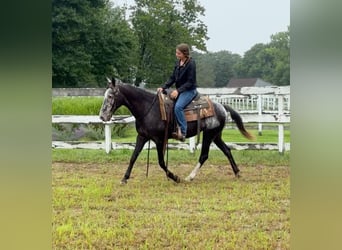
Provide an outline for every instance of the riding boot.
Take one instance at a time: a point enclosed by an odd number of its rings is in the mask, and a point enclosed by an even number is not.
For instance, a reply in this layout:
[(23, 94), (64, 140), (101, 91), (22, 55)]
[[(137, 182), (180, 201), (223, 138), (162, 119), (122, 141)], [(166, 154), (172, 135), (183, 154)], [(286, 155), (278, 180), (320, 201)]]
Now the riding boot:
[(182, 134), (180, 129), (177, 125), (177, 132), (173, 132), (172, 135), (173, 138), (181, 141), (184, 142), (186, 138), (186, 135)]

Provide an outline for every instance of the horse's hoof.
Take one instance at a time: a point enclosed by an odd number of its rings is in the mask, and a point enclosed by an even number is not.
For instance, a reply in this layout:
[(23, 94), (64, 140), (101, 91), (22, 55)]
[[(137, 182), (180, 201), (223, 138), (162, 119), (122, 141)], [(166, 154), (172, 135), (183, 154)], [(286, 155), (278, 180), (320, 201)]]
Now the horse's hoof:
[(185, 178), (185, 181), (190, 182), (194, 179), (193, 178), (189, 176)]
[(180, 183), (181, 181), (181, 179), (177, 176), (175, 176), (175, 181), (176, 183)]
[(240, 178), (242, 176), (238, 173), (235, 174), (236, 178)]
[(124, 185), (127, 184), (127, 179), (123, 178), (120, 183), (120, 184)]

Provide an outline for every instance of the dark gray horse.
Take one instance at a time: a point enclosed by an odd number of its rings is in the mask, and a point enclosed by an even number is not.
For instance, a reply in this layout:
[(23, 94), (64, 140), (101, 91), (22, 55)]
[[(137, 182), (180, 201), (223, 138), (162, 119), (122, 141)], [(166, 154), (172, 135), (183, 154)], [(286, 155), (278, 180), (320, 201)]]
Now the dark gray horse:
[[(123, 105), (128, 108), (136, 120), (136, 130), (138, 134), (136, 140), (136, 145), (132, 155), (126, 172), (121, 182), (126, 183), (130, 176), (134, 164), (143, 147), (147, 141), (152, 140), (156, 145), (158, 156), (159, 165), (165, 172), (167, 176), (176, 182), (180, 182), (180, 178), (167, 169), (164, 159), (164, 146), (166, 137), (171, 138), (173, 130), (173, 126), (167, 126), (163, 120), (162, 122), (159, 104), (159, 100), (156, 94), (127, 84), (119, 83), (114, 79), (108, 80), (108, 85), (104, 96), (104, 100), (100, 112), (100, 119), (104, 121), (109, 121), (116, 110)], [(203, 138), (201, 152), (198, 163), (194, 169), (185, 180), (193, 180), (200, 168), (208, 158), (210, 144), (214, 142), (217, 146), (227, 157), (234, 172), (235, 176), (239, 177), (239, 169), (234, 160), (230, 149), (221, 138), (223, 129), (225, 125), (227, 114), (226, 109), (230, 113), (232, 118), (235, 122), (241, 133), (248, 139), (252, 139), (254, 137), (246, 131), (242, 122), (240, 115), (229, 106), (213, 102), (215, 112), (215, 116), (204, 118), (200, 124), (200, 130), (203, 131)], [(195, 136), (197, 132), (197, 121), (188, 122), (187, 133), (187, 137)], [(168, 129), (167, 136), (165, 137), (165, 132), (166, 126)]]

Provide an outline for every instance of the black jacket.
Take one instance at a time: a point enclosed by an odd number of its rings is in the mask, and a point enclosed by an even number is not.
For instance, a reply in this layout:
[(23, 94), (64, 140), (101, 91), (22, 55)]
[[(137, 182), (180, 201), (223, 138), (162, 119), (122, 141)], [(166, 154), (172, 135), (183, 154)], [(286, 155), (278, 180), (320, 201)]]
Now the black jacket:
[(185, 91), (186, 90), (191, 90), (196, 89), (197, 86), (196, 81), (196, 66), (195, 62), (193, 58), (189, 58), (187, 62), (184, 65), (180, 66), (180, 60), (177, 61), (174, 68), (173, 72), (169, 79), (162, 87), (164, 89), (170, 88), (174, 83), (176, 83), (176, 87), (178, 92), (181, 93)]

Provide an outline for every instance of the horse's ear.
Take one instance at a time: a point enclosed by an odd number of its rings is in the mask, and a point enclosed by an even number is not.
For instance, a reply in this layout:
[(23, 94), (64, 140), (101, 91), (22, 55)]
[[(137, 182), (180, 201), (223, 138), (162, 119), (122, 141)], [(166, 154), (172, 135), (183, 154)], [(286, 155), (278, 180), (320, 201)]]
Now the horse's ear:
[(111, 81), (114, 87), (115, 87), (117, 81), (116, 77), (115, 79), (113, 76)]
[(113, 80), (111, 80), (107, 77), (106, 76), (107, 82), (107, 88), (114, 88), (115, 86), (115, 80), (113, 83)]
[(107, 84), (111, 83), (111, 80), (107, 77), (106, 76)]

